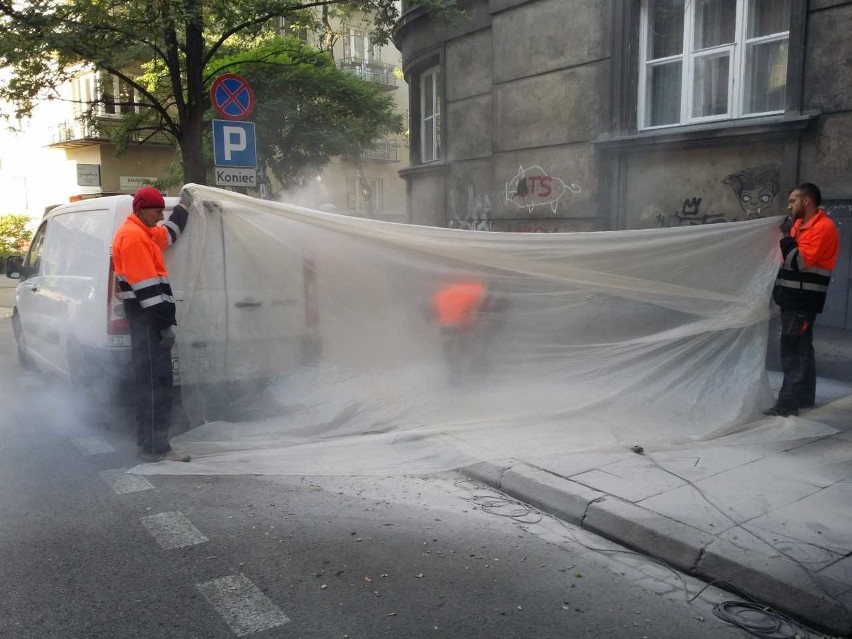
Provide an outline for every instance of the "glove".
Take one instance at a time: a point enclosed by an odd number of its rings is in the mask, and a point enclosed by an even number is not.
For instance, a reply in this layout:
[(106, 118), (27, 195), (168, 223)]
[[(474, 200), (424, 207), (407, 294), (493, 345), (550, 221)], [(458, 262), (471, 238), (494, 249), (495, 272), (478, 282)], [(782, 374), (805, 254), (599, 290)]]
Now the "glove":
[(783, 236), (789, 236), (793, 225), (793, 221), (791, 217), (787, 216), (779, 225), (779, 229)]
[(159, 343), (159, 347), (164, 350), (170, 350), (174, 344), (176, 339), (176, 334), (173, 327), (169, 327), (160, 331), (161, 339)]

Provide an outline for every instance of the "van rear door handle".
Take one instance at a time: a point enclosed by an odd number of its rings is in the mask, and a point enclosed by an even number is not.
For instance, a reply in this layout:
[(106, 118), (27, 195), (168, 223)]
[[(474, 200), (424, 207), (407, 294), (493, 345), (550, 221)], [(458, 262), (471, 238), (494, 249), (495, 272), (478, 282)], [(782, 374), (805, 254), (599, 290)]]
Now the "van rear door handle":
[(246, 300), (244, 301), (239, 301), (235, 303), (235, 308), (254, 308), (262, 306), (262, 302), (256, 301), (250, 301)]

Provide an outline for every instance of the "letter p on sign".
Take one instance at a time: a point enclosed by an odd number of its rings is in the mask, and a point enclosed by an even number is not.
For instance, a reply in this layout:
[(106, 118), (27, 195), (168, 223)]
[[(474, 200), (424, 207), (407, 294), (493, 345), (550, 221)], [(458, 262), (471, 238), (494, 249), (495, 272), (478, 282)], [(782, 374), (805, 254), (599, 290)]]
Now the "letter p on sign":
[(253, 122), (242, 122), (219, 120), (213, 120), (214, 164), (218, 167), (229, 167), (252, 168), (257, 167), (255, 131)]
[(234, 154), (245, 151), (247, 146), (246, 137), (246, 133), (245, 128), (229, 125), (223, 127), (225, 136), (224, 145), (224, 156), (226, 161), (232, 161)]

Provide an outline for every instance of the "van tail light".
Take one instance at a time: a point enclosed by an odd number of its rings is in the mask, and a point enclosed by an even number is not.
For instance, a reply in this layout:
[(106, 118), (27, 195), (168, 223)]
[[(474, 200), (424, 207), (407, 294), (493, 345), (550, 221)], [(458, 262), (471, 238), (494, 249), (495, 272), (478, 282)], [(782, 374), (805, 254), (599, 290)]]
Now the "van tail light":
[(123, 301), (118, 296), (119, 289), (114, 272), (112, 260), (111, 258), (110, 263), (108, 283), (108, 335), (125, 335), (129, 334), (129, 323), (126, 317)]
[(319, 309), (317, 295), (316, 272), (314, 261), (308, 258), (303, 260), (303, 276), (304, 288), (305, 310), (305, 318), (306, 326), (310, 328), (317, 328), (319, 321)]

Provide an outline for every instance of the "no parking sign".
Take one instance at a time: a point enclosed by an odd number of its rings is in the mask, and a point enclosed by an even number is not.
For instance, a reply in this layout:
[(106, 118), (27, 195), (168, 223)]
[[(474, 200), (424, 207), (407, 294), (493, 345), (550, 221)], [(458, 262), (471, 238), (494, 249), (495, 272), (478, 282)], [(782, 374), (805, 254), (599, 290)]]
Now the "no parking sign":
[(255, 99), (252, 88), (245, 79), (235, 74), (229, 73), (218, 76), (211, 86), (211, 101), (214, 108), (221, 117), (230, 120), (243, 120), (253, 113)]

